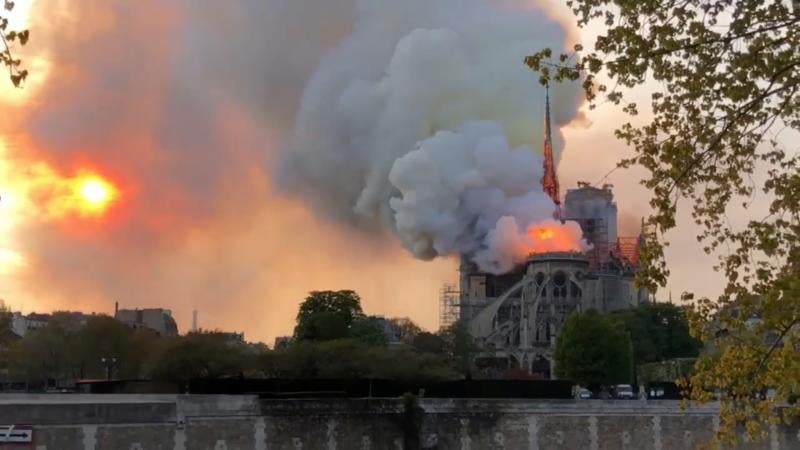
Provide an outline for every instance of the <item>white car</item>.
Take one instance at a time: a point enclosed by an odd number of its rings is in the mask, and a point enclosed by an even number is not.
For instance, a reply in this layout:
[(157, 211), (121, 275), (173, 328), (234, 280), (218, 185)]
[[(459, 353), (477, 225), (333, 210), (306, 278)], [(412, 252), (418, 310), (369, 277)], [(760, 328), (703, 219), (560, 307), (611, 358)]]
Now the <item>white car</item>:
[(589, 390), (584, 388), (581, 388), (578, 393), (579, 398), (582, 399), (591, 399), (593, 393)]
[(615, 394), (615, 398), (620, 399), (635, 399), (636, 397), (633, 390), (633, 386), (626, 384), (619, 384), (621, 385), (616, 385), (614, 390)]

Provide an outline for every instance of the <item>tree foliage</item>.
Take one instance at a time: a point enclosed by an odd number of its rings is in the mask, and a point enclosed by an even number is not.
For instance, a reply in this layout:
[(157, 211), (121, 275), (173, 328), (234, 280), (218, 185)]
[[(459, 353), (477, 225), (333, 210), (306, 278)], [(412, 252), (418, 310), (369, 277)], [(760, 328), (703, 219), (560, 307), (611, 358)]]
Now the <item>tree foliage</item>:
[(264, 355), (262, 362), (262, 368), (267, 376), (278, 378), (358, 379), (417, 380), (444, 380), (457, 378), (457, 374), (442, 358), (435, 355), (415, 352), (406, 348), (390, 348), (372, 345), (355, 339), (344, 339), (324, 342), (303, 341), (296, 343), (284, 349), (274, 351)]
[(243, 341), (233, 339), (229, 334), (216, 331), (200, 331), (190, 333), (185, 336), (162, 338), (161, 347), (152, 363), (151, 374), (154, 379), (184, 383), (192, 379), (201, 378), (214, 378), (243, 376), (254, 369), (259, 356), (257, 351)]
[(593, 309), (584, 312), (576, 311), (567, 318), (557, 338), (554, 356), (557, 376), (563, 379), (572, 380), (585, 386), (591, 384), (611, 384), (629, 382), (631, 373), (631, 342), (623, 326)]
[(630, 334), (633, 343), (634, 353), (634, 361), (636, 365), (678, 358), (696, 357), (703, 345), (699, 340), (691, 336), (686, 312), (686, 308), (668, 303), (647, 303), (634, 308), (621, 310), (610, 313), (610, 317), (621, 322)]
[(13, 316), (9, 308), (0, 299), (0, 350), (5, 346), (11, 341), (13, 332), (12, 328), (13, 320)]
[(419, 326), (410, 319), (406, 317), (407, 318), (397, 318), (389, 319), (389, 323), (401, 341), (409, 345), (411, 345), (418, 334), (422, 333), (423, 331)]
[[(620, 163), (621, 168), (637, 164), (649, 173), (643, 183), (652, 192), (650, 224), (660, 239), (649, 241), (642, 251), (641, 281), (653, 288), (664, 284), (669, 273), (663, 257), (664, 233), (675, 227), (679, 200), (688, 201), (694, 221), (701, 227), (698, 239), (706, 252), (719, 255), (719, 266), (729, 282), (717, 299), (699, 299), (692, 317), (693, 329), (705, 342), (713, 342), (718, 351), (703, 354), (691, 381), (695, 399), (708, 400), (710, 391), (719, 391), (723, 407), (721, 437), (732, 437), (731, 429), (744, 424), (752, 437), (764, 433), (768, 419), (777, 421), (775, 404), (800, 392), (800, 329), (800, 151), (781, 144), (800, 128), (800, 4), (784, 0), (727, 0), (710, 2), (698, 0), (568, 0), (580, 27), (596, 23), (604, 27), (591, 50), (576, 44), (574, 52), (556, 56), (546, 48), (527, 58), (526, 63), (541, 74), (541, 82), (580, 80), (592, 108), (601, 100), (612, 102), (634, 117), (642, 107), (630, 98), (644, 84), (652, 93), (643, 125), (623, 123), (615, 135), (635, 150), (635, 156)], [(752, 214), (745, 227), (728, 221), (729, 213), (738, 206)], [(754, 400), (752, 393), (773, 386), (778, 394), (772, 399)], [(756, 203), (768, 206), (766, 214), (757, 213)], [(782, 413), (796, 416), (799, 408), (787, 408)], [(714, 339), (723, 328), (726, 338)]]
[(388, 344), (388, 338), (381, 318), (373, 316), (368, 316), (355, 319), (350, 327), (349, 336), (358, 341), (368, 345), (385, 346)]
[(421, 332), (415, 336), (412, 343), (413, 348), (417, 351), (423, 353), (429, 353), (439, 355), (444, 355), (448, 346), (448, 342), (440, 335), (427, 332)]
[[(74, 358), (77, 362), (80, 378), (102, 379), (107, 376), (106, 365), (111, 358), (116, 360), (112, 368), (112, 377), (126, 379), (137, 379), (145, 376), (148, 357), (156, 350), (157, 342), (154, 333), (146, 329), (139, 329), (133, 330), (111, 317), (101, 315), (88, 318), (85, 325), (80, 329), (75, 331), (72, 338), (75, 348)], [(101, 361), (104, 357), (108, 362)]]
[(52, 384), (63, 385), (66, 380), (73, 380), (82, 378), (80, 362), (76, 361), (75, 355), (79, 352), (81, 325), (72, 316), (66, 313), (54, 313), (47, 326), (28, 332), (25, 337), (14, 345), (9, 352), (10, 360), (10, 366), (9, 370), (12, 378), (30, 383), (42, 383), (45, 388)]
[(325, 340), (340, 339), (348, 336), (350, 327), (354, 320), (363, 316), (359, 295), (353, 291), (344, 290), (342, 291), (314, 291), (309, 294), (301, 305), (297, 315), (294, 335), (296, 340)]
[[(285, 347), (270, 351), (265, 345), (246, 343), (240, 336), (216, 331), (192, 332), (182, 336), (165, 337), (145, 328), (132, 329), (110, 317), (101, 315), (88, 317), (72, 313), (55, 313), (44, 327), (31, 331), (8, 347), (7, 352), (1, 353), (0, 369), (9, 369), (9, 379), (0, 380), (0, 390), (7, 383), (24, 384), (31, 390), (70, 388), (78, 379), (104, 379), (108, 366), (101, 359), (114, 360), (110, 375), (115, 379), (150, 379), (174, 384), (181, 388), (193, 379), (204, 378), (254, 377), (297, 378), (419, 380), (449, 380), (463, 376), (462, 363), (469, 360), (470, 348), (463, 330), (453, 328), (439, 335), (420, 332), (419, 349), (409, 345), (388, 345), (384, 325), (395, 321), (362, 315), (354, 303), (343, 309), (337, 309), (341, 304), (335, 301), (336, 308), (321, 308), (302, 320), (313, 320), (320, 317), (338, 324), (330, 328), (346, 335), (328, 339), (299, 339)], [(343, 326), (350, 311), (358, 311), (349, 327)], [(419, 329), (413, 322), (405, 320), (408, 329)]]
[(46, 326), (28, 332), (24, 337), (11, 344), (3, 356), (9, 372), (8, 382), (24, 383), (32, 390), (71, 387), (75, 381), (83, 379), (105, 379), (108, 375), (115, 379), (153, 379), (181, 384), (193, 378), (214, 378), (247, 374), (252, 375), (261, 354), (267, 350), (238, 340), (230, 334), (213, 331), (194, 332), (184, 336), (162, 337), (155, 332), (144, 328), (133, 329), (108, 316), (98, 315), (80, 321), (74, 313), (54, 313)]
[(473, 338), (464, 322), (457, 322), (441, 330), (437, 335), (444, 341), (444, 353), (445, 357), (451, 366), (455, 368), (464, 376), (471, 377), (473, 368), (473, 360), (475, 353), (479, 350)]
[(15, 2), (10, 0), (3, 0), (3, 10), (0, 14), (0, 43), (2, 43), (2, 47), (0, 47), (0, 65), (5, 66), (8, 70), (10, 79), (14, 86), (19, 87), (28, 75), (28, 71), (22, 67), (22, 60), (14, 56), (13, 52), (15, 43), (21, 46), (27, 45), (30, 35), (29, 30), (14, 30), (9, 28), (9, 21), (7, 15), (15, 8)]
[[(365, 316), (362, 312), (358, 295), (351, 291), (325, 291), (311, 293), (301, 305), (295, 329), (295, 341), (286, 347), (262, 355), (261, 368), (266, 376), (280, 378), (327, 378), (331, 379), (368, 378), (402, 380), (439, 380), (452, 379), (467, 373), (471, 359), (471, 338), (463, 326), (453, 326), (435, 335), (424, 331), (408, 318), (383, 319), (375, 316)], [(324, 333), (319, 324), (320, 318), (337, 323), (337, 337)], [(388, 341), (386, 325), (390, 327), (402, 345), (387, 346)]]

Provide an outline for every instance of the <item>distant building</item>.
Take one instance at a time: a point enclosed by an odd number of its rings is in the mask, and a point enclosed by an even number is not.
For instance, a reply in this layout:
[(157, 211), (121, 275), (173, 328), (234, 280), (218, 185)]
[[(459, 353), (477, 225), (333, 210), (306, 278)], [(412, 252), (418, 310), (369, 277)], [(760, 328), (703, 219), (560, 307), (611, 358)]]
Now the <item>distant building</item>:
[(51, 316), (48, 314), (43, 314), (31, 313), (26, 316), (19, 312), (14, 312), (12, 316), (12, 331), (18, 336), (23, 337), (28, 333), (37, 329), (42, 328), (47, 325)]
[(245, 343), (244, 334), (243, 332), (219, 332), (220, 335), (230, 342), (239, 343)]
[(170, 310), (160, 308), (142, 309), (119, 309), (117, 305), (115, 309), (115, 319), (130, 327), (135, 329), (142, 328), (153, 330), (160, 336), (178, 336), (178, 328)]
[(19, 337), (23, 337), (27, 334), (33, 331), (44, 327), (48, 325), (55, 315), (65, 318), (74, 323), (80, 326), (85, 326), (88, 319), (91, 315), (80, 312), (68, 311), (60, 311), (52, 314), (32, 313), (24, 315), (20, 312), (12, 312), (12, 332)]

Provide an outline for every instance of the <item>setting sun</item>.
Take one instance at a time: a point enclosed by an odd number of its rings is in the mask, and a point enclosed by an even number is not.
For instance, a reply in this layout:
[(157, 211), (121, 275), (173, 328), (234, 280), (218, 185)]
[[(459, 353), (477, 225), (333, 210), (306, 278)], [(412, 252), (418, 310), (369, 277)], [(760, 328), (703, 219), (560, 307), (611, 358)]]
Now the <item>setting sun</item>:
[(111, 183), (97, 175), (91, 174), (82, 174), (72, 180), (76, 196), (79, 200), (77, 208), (81, 215), (99, 215), (105, 212), (108, 207), (118, 195), (116, 188)]
[(109, 201), (111, 197), (113, 188), (110, 184), (99, 178), (88, 178), (90, 179), (83, 180), (80, 185), (80, 194), (86, 202), (92, 205), (101, 205)]
[(18, 213), (24, 216), (39, 214), (44, 218), (57, 220), (72, 217), (88, 218), (104, 216), (122, 195), (113, 180), (92, 169), (81, 169), (72, 175), (66, 176), (44, 162), (37, 162), (24, 169), (24, 177), (17, 179), (7, 180), (5, 197), (12, 201), (12, 205)]

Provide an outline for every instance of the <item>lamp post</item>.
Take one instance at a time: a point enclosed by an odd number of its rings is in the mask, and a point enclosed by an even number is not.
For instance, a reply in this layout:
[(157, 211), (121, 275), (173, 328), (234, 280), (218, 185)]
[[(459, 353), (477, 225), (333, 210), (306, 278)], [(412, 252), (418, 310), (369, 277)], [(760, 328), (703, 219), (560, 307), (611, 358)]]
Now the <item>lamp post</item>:
[(104, 365), (106, 370), (106, 380), (111, 382), (112, 378), (112, 372), (117, 362), (117, 358), (115, 357), (107, 358), (102, 356), (101, 361)]

